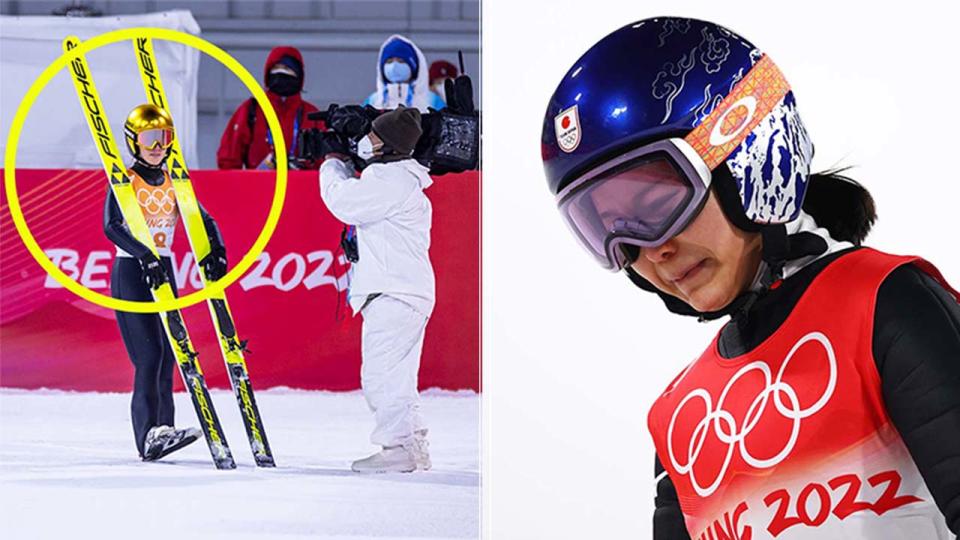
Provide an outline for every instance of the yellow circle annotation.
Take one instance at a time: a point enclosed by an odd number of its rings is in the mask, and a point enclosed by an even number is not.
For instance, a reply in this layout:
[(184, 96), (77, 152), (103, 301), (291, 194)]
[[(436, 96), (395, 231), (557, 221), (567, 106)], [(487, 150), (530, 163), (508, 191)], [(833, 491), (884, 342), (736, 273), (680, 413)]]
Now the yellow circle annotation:
[[(287, 152), (281, 126), (272, 105), (257, 81), (244, 66), (223, 50), (202, 38), (170, 29), (138, 27), (109, 32), (81, 42), (80, 46), (64, 53), (47, 67), (30, 87), (16, 112), (7, 138), (8, 142), (4, 158), (4, 181), (9, 210), (14, 224), (27, 249), (44, 270), (60, 284), (85, 300), (108, 309), (140, 313), (156, 313), (181, 309), (197, 304), (221, 293), (240, 278), (253, 264), (264, 250), (278, 223), (286, 194), (288, 175)], [(277, 157), (276, 182), (274, 195), (265, 224), (250, 250), (243, 256), (239, 263), (222, 278), (193, 293), (167, 301), (141, 302), (117, 299), (97, 292), (82, 285), (59, 269), (44, 253), (26, 224), (16, 190), (15, 175), (16, 157), (20, 136), (28, 114), (40, 94), (54, 76), (72, 60), (104, 45), (143, 37), (171, 41), (195, 48), (217, 60), (238, 77), (250, 91), (265, 115), (274, 143)]]

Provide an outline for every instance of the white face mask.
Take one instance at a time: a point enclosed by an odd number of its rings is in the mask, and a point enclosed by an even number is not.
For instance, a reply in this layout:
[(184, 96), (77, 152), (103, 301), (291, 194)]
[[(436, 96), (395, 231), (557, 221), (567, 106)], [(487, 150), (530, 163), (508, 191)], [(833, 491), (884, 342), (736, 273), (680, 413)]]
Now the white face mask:
[(370, 160), (374, 156), (375, 152), (374, 147), (370, 139), (369, 135), (366, 135), (358, 142), (357, 147), (357, 156), (366, 161)]

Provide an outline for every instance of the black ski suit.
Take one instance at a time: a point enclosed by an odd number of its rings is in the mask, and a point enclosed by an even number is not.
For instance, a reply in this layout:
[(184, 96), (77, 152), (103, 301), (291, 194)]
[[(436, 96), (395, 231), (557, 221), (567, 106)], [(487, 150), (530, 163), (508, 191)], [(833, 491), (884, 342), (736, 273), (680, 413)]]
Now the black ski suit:
[[(145, 314), (117, 311), (116, 316), (122, 339), (135, 370), (131, 408), (131, 413), (136, 447), (142, 458), (146, 434), (151, 428), (162, 425), (174, 426), (173, 377), (175, 358), (158, 314)], [(118, 299), (149, 302), (153, 300), (150, 289), (145, 282), (139, 260), (151, 251), (133, 236), (127, 226), (112, 190), (108, 190), (104, 210), (104, 232), (109, 239), (132, 257), (116, 256), (111, 275), (111, 295)], [(163, 169), (146, 167), (138, 163), (131, 168), (150, 185), (161, 185), (165, 179)], [(212, 247), (223, 246), (218, 226), (211, 216), (201, 207), (204, 225)], [(177, 291), (172, 262), (169, 257), (160, 257), (175, 295)]]

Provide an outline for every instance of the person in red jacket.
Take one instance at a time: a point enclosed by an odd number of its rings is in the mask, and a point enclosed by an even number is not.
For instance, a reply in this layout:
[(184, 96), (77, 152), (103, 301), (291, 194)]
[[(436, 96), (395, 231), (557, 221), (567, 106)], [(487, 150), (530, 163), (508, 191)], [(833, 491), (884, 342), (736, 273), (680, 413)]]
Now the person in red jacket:
[[(296, 133), (303, 129), (312, 128), (325, 129), (322, 122), (307, 119), (307, 115), (318, 110), (316, 106), (302, 99), (301, 94), (304, 83), (303, 59), (299, 50), (293, 47), (281, 46), (273, 49), (268, 56), (264, 69), (264, 80), (267, 94), (280, 121), (289, 157), (296, 155)], [(269, 131), (265, 115), (254, 99), (250, 98), (242, 103), (233, 114), (224, 131), (217, 154), (217, 164), (219, 169), (275, 169), (273, 136)], [(291, 167), (315, 169), (319, 167), (320, 162), (296, 162), (290, 159)]]

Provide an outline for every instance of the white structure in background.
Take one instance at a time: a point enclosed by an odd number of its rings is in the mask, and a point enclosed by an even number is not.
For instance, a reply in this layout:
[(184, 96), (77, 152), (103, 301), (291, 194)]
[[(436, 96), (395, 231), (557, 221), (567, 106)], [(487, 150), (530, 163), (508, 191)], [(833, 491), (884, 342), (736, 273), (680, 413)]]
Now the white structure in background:
[[(0, 128), (2, 132), (0, 151), (5, 153), (10, 128), (15, 114), (28, 89), (46, 67), (62, 54), (62, 40), (70, 34), (85, 40), (116, 29), (138, 27), (161, 27), (199, 35), (200, 28), (190, 11), (177, 10), (142, 15), (84, 18), (45, 16), (0, 16)], [(62, 69), (41, 93), (29, 113), (19, 139), (16, 166), (26, 168), (99, 168), (101, 164), (67, 72)], [(155, 40), (154, 46), (174, 122), (189, 167), (197, 169), (197, 86), (200, 54), (198, 50), (171, 41)], [(124, 41), (102, 47), (90, 53), (87, 57), (119, 147), (123, 150), (122, 129), (126, 115), (133, 107), (146, 101), (131, 41)]]

